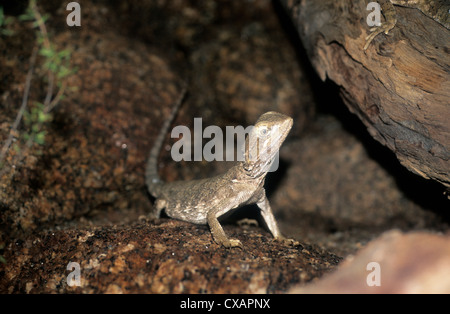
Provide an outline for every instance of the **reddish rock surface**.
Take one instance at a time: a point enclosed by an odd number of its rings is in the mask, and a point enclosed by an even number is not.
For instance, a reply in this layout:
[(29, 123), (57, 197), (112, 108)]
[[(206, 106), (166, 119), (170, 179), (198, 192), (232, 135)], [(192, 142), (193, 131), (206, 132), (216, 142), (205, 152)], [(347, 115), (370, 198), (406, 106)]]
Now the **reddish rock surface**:
[[(98, 227), (78, 230), (52, 231), (10, 244), (4, 249), (4, 256), (7, 261), (2, 267), (0, 279), (0, 293), (191, 293), (276, 293), (285, 292), (292, 284), (307, 282), (328, 272), (336, 266), (341, 258), (313, 246), (299, 244), (292, 246), (273, 241), (270, 235), (254, 227), (248, 228), (228, 227), (224, 230), (235, 238), (241, 239), (245, 250), (230, 250), (213, 243), (209, 230), (204, 226), (198, 226), (173, 220), (163, 219), (158, 221), (134, 223), (126, 226)], [(67, 278), (70, 273), (66, 268), (70, 262), (77, 262), (80, 267), (81, 287), (69, 287)]]

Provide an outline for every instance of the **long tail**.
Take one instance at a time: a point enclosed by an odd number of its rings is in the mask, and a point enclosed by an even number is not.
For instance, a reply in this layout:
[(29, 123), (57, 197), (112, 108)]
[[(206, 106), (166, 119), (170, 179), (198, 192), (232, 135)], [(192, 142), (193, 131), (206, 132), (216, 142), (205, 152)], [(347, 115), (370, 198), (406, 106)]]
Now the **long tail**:
[(156, 197), (157, 191), (157, 186), (160, 186), (161, 180), (158, 174), (158, 159), (164, 140), (169, 128), (175, 117), (177, 113), (179, 108), (182, 103), (187, 91), (187, 84), (185, 84), (179, 98), (176, 102), (169, 117), (165, 121), (159, 134), (152, 148), (146, 165), (145, 180), (148, 190), (152, 195)]

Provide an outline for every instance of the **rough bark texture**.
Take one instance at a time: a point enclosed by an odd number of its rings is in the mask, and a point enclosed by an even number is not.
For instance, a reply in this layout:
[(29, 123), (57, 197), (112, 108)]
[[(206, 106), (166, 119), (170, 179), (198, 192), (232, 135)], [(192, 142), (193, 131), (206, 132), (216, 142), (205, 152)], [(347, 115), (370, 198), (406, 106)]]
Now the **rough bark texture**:
[(403, 165), (411, 171), (424, 177), (436, 180), (448, 188), (450, 184), (450, 107), (449, 103), (450, 95), (449, 55), (450, 31), (417, 9), (396, 6), (397, 16), (397, 26), (387, 34), (379, 34), (364, 52), (365, 39), (369, 32), (369, 27), (366, 23), (366, 17), (370, 11), (366, 11), (367, 1), (335, 1), (331, 0), (309, 1), (282, 0), (284, 6), (293, 20), (312, 63), (322, 80), (330, 79), (340, 86), (343, 98), (348, 108), (362, 120), (373, 137), (392, 150)]

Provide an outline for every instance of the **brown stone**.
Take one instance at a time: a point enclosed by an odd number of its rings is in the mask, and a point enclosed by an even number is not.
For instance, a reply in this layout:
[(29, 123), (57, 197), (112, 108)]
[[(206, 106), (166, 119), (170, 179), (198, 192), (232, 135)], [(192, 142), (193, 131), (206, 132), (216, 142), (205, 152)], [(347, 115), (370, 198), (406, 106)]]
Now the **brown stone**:
[(398, 231), (390, 231), (371, 242), (363, 249), (354, 256), (349, 257), (341, 263), (335, 272), (314, 283), (291, 289), (289, 293), (428, 293), (446, 294), (450, 293), (450, 235), (439, 235), (422, 232), (402, 233)]

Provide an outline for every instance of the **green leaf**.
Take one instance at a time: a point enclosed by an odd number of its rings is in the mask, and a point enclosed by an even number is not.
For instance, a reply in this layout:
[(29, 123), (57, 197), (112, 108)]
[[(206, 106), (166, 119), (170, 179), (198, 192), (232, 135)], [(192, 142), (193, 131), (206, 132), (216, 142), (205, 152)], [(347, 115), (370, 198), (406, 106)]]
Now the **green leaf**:
[(52, 115), (51, 114), (47, 114), (42, 111), (41, 110), (38, 114), (38, 122), (43, 123), (50, 121), (52, 119)]
[(61, 66), (60, 71), (59, 71), (57, 76), (61, 79), (62, 78), (67, 76), (71, 74), (70, 68), (69, 70), (67, 67), (63, 66)]
[(34, 19), (34, 15), (30, 7), (28, 7), (25, 13), (21, 15), (19, 15), (19, 20), (22, 21), (27, 21), (32, 20)]
[(40, 110), (41, 112), (41, 108), (37, 107), (33, 107), (32, 109), (31, 107), (31, 117), (34, 121), (35, 120), (39, 113)]
[(44, 37), (39, 33), (37, 39), (38, 44), (41, 45), (42, 45), (44, 41)]
[(53, 72), (56, 73), (58, 69), (58, 65), (54, 63), (49, 63), (48, 65), (48, 69)]
[(14, 35), (14, 31), (6, 29), (2, 30), (1, 29), (1, 33), (6, 36), (10, 36)]
[(70, 57), (71, 53), (72, 52), (68, 49), (67, 49), (60, 51), (58, 54), (59, 57), (64, 58)]
[(46, 13), (47, 14), (43, 14), (42, 17), (42, 23), (44, 23), (49, 19), (50, 15)]
[(1, 5), (0, 8), (0, 26), (3, 25), (5, 20), (4, 15), (3, 7)]
[(44, 48), (44, 47), (40, 49), (39, 52), (40, 55), (46, 57), (51, 58), (55, 55), (55, 51), (53, 49), (49, 48)]
[(44, 145), (45, 143), (46, 131), (42, 131), (38, 133), (37, 133), (35, 138), (35, 142), (40, 145)]
[(41, 127), (41, 125), (39, 124), (33, 124), (31, 129), (33, 133), (36, 133), (40, 131)]

